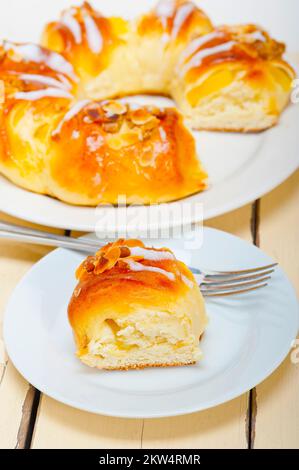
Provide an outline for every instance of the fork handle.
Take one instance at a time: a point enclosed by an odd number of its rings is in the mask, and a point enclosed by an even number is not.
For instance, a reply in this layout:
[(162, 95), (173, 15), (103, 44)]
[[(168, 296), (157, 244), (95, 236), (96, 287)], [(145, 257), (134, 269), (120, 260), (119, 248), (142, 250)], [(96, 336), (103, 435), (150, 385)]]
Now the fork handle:
[(77, 243), (77, 241), (71, 239), (69, 240), (62, 240), (54, 239), (44, 236), (45, 237), (27, 234), (19, 233), (15, 233), (0, 231), (0, 238), (4, 238), (17, 241), (24, 242), (41, 245), (52, 246), (66, 248), (85, 252), (90, 253), (95, 249), (91, 245), (83, 243)]
[[(0, 221), (0, 238), (4, 238), (17, 241), (35, 244), (65, 248), (71, 249), (91, 254), (98, 250), (100, 247), (104, 246), (106, 242), (102, 242), (99, 240), (94, 240), (83, 238), (77, 238), (64, 236), (42, 231), (41, 230), (29, 228), (12, 224), (8, 224)], [(203, 273), (198, 268), (194, 268), (189, 266), (189, 268), (196, 276), (198, 274), (201, 282), (203, 278)]]
[(70, 237), (53, 234), (39, 230), (19, 226), (12, 224), (7, 224), (0, 221), (0, 238), (4, 238), (12, 240), (42, 245), (59, 247), (73, 249), (90, 253), (97, 250), (103, 243), (93, 240), (78, 239)]

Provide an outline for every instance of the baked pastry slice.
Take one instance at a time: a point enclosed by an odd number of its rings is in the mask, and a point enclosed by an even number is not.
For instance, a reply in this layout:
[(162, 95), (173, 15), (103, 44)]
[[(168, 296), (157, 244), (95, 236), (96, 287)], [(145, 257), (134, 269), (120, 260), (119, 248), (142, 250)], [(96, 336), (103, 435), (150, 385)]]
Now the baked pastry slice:
[(282, 111), (288, 102), (295, 73), (283, 58), (285, 46), (271, 38), (268, 33), (256, 26), (251, 24), (236, 26), (223, 26), (204, 36), (191, 41), (182, 54), (177, 64), (175, 77), (172, 84), (171, 93), (188, 122), (195, 129), (235, 131), (260, 131), (276, 124)]
[(204, 301), (194, 277), (186, 265), (176, 259), (171, 251), (165, 248), (159, 249), (145, 247), (141, 241), (122, 239), (107, 245), (93, 256), (88, 257), (77, 270), (78, 284), (74, 291), (68, 307), (69, 320), (73, 330), (77, 346), (77, 355), (84, 364), (102, 369), (132, 369), (156, 366), (173, 366), (193, 364), (200, 358), (199, 339), (207, 324)]

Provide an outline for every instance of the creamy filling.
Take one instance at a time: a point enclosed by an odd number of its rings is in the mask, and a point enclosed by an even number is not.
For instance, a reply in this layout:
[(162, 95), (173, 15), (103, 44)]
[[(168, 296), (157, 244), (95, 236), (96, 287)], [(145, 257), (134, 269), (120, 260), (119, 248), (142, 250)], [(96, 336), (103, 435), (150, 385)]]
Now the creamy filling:
[(111, 319), (104, 321), (98, 335), (98, 339), (92, 339), (89, 343), (87, 348), (89, 354), (103, 358), (109, 359), (109, 357), (118, 358), (124, 357), (139, 350), (154, 352), (155, 348), (158, 351), (165, 351), (166, 354), (172, 352), (179, 353), (180, 351), (193, 350), (199, 352), (198, 344), (198, 340), (191, 331), (191, 323), (188, 317), (177, 318), (166, 312), (161, 312), (159, 315), (154, 313), (150, 315), (144, 314), (115, 320)]

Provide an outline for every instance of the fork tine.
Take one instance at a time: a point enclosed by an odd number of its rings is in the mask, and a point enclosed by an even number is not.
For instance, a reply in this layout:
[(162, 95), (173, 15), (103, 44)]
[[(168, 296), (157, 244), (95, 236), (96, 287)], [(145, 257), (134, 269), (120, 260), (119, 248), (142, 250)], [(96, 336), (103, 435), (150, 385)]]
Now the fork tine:
[(203, 296), (206, 297), (221, 297), (235, 295), (241, 294), (253, 291), (267, 286), (269, 284), (265, 283), (263, 284), (257, 285), (257, 286), (244, 289), (227, 291), (228, 292), (220, 292), (217, 290), (216, 290), (213, 292), (207, 291), (203, 292)]
[(252, 274), (271, 269), (277, 266), (278, 264), (279, 263), (275, 263), (268, 265), (244, 270), (234, 271), (210, 271), (209, 273), (205, 274), (205, 279), (207, 279), (226, 278), (230, 276), (232, 277), (236, 276), (240, 276), (252, 273)]
[(201, 292), (206, 292), (225, 291), (231, 290), (233, 291), (243, 287), (246, 288), (246, 287), (255, 286), (265, 281), (267, 281), (272, 278), (270, 276), (266, 276), (256, 280), (236, 283), (234, 284), (230, 284), (226, 285), (218, 284), (215, 286), (206, 285), (199, 287), (201, 288)]
[[(215, 281), (214, 278), (204, 279), (205, 280), (199, 284), (202, 286), (215, 286), (233, 283), (236, 283), (246, 281), (256, 280), (257, 281), (266, 276), (271, 274), (276, 270), (272, 269), (271, 270), (263, 271), (256, 274), (241, 276), (226, 278), (217, 278)], [(196, 274), (195, 277), (196, 279)]]

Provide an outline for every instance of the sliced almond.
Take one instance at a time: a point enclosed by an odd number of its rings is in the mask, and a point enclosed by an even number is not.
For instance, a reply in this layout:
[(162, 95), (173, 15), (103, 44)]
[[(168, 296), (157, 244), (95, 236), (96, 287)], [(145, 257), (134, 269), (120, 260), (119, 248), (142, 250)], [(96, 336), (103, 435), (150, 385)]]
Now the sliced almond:
[(96, 258), (92, 257), (89, 257), (85, 262), (84, 267), (85, 269), (88, 273), (93, 271), (95, 267)]
[(94, 272), (95, 275), (103, 273), (106, 269), (108, 269), (109, 260), (103, 255), (99, 258), (98, 259), (96, 265), (93, 272)]
[(123, 258), (128, 257), (132, 254), (131, 253), (130, 249), (126, 246), (121, 246), (120, 249), (120, 258)]
[(145, 108), (141, 108), (130, 112), (130, 118), (133, 123), (138, 126), (142, 126), (152, 121), (157, 122), (159, 122), (159, 120)]
[(80, 266), (77, 268), (76, 273), (76, 278), (79, 279), (80, 279), (85, 272), (89, 273), (93, 271), (95, 267), (96, 257), (92, 256), (89, 256), (86, 260), (82, 262)]
[(148, 111), (153, 115), (160, 118), (164, 116), (165, 114), (165, 113), (164, 109), (162, 109), (156, 106), (152, 105), (151, 105), (147, 107)]
[(91, 121), (91, 122), (95, 122), (99, 120), (101, 120), (101, 115), (98, 107), (91, 107), (86, 110), (88, 116)]
[(115, 121), (113, 122), (106, 122), (102, 124), (102, 127), (105, 132), (110, 133), (116, 133), (120, 130), (121, 124), (121, 122), (119, 121)]
[(125, 104), (115, 101), (108, 101), (102, 105), (102, 109), (107, 113), (110, 115), (117, 115), (119, 116), (125, 114), (127, 111), (127, 107)]
[(121, 253), (120, 247), (118, 246), (112, 246), (112, 247), (108, 249), (105, 253), (105, 256), (109, 261), (111, 263), (114, 265), (119, 258)]
[(111, 136), (108, 137), (108, 146), (114, 150), (120, 150), (121, 148), (136, 144), (142, 140), (142, 132), (138, 132), (132, 131), (131, 132), (121, 133)]
[(152, 115), (152, 119), (146, 122), (142, 127), (143, 129), (147, 131), (147, 130), (151, 130), (155, 128), (159, 125), (160, 121), (160, 120), (153, 116)]

